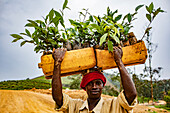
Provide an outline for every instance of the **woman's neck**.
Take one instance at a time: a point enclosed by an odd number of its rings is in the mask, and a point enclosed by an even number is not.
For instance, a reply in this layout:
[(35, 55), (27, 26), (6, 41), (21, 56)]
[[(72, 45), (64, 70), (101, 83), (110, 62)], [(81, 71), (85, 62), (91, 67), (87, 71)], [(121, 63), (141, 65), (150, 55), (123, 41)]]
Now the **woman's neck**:
[(91, 99), (89, 98), (87, 99), (88, 103), (89, 111), (93, 110), (94, 107), (95, 109), (95, 107), (98, 103), (100, 101), (101, 97), (96, 99)]

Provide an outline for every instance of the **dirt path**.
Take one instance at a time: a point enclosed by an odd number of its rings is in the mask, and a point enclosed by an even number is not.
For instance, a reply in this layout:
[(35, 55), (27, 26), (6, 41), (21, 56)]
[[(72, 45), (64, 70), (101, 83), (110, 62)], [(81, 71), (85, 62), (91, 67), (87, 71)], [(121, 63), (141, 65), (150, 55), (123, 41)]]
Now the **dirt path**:
[(41, 94), (28, 91), (21, 91), (1, 90), (0, 93), (0, 113), (56, 113), (53, 108), (54, 108), (54, 101), (52, 99), (51, 95)]
[[(9, 90), (0, 90), (0, 113), (57, 113), (54, 109), (55, 104), (53, 100), (51, 95), (51, 91), (47, 90), (37, 90), (27, 91)], [(134, 109), (134, 113), (153, 113), (154, 110), (157, 113), (170, 113), (168, 111), (156, 108), (152, 108), (147, 106), (137, 105)], [(85, 92), (81, 90), (82, 91), (64, 91), (65, 93), (69, 95), (73, 98), (78, 98), (85, 99), (83, 95), (85, 95)], [(108, 98), (110, 97), (106, 95), (102, 95), (103, 97)]]

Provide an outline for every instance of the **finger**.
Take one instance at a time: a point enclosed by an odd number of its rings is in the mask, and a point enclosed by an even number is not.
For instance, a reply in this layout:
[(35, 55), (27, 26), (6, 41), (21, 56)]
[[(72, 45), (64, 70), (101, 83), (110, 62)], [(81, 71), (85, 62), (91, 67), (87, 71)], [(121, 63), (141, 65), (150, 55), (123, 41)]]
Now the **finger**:
[(61, 48), (57, 48), (56, 53), (57, 51), (57, 53), (61, 51)]
[(68, 51), (66, 50), (68, 49), (64, 48), (64, 52)]
[(64, 59), (65, 53), (65, 51), (62, 57), (62, 59)]
[(55, 49), (54, 47), (52, 53), (54, 53)]
[(120, 48), (122, 48), (120, 44), (117, 46)]
[(115, 46), (116, 49), (119, 49), (117, 48), (119, 47)]
[(122, 48), (119, 44), (118, 48), (121, 50), (122, 50)]
[(118, 47), (121, 52), (123, 52), (122, 48), (123, 47), (119, 46)]
[(117, 46), (115, 46), (115, 51), (118, 51), (119, 50)]
[(117, 46), (116, 47), (116, 48), (119, 52), (121, 49), (121, 47)]
[(115, 45), (113, 48), (113, 51), (117, 50), (116, 49)]
[(122, 48), (121, 47), (120, 50), (122, 54), (123, 52)]

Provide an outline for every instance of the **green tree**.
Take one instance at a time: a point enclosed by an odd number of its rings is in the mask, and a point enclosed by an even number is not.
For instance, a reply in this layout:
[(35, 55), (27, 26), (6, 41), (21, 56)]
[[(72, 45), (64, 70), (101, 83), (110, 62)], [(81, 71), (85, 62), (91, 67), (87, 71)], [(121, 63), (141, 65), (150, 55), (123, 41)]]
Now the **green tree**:
[(152, 58), (153, 54), (156, 50), (158, 46), (158, 45), (153, 43), (152, 40), (152, 38), (149, 31), (147, 32), (146, 43), (148, 55), (148, 66), (145, 62), (145, 67), (143, 71), (144, 71), (144, 73), (150, 77), (151, 92), (151, 97), (152, 103), (154, 98), (153, 89), (153, 81), (155, 78), (155, 80), (159, 78), (161, 76), (160, 73), (163, 68), (161, 67), (153, 68), (152, 65)]
[(109, 86), (105, 86), (103, 89), (102, 93), (107, 95), (114, 96), (118, 96), (119, 92), (116, 91), (113, 87)]
[[(153, 1), (149, 6), (146, 6), (146, 8), (147, 12), (146, 17), (149, 22), (148, 26), (147, 26), (143, 36), (142, 35), (142, 39), (141, 39), (142, 41), (144, 37), (145, 39), (145, 35), (147, 35), (146, 38), (146, 42), (149, 59), (148, 60), (149, 63), (147, 67), (145, 64), (145, 67), (144, 72), (148, 72), (149, 78), (150, 76), (151, 88), (151, 99), (153, 103), (153, 82), (152, 84), (153, 80), (153, 75), (158, 72), (153, 71), (155, 70), (153, 69), (152, 68), (152, 56), (155, 51), (156, 51), (157, 45), (153, 43), (152, 42), (152, 38), (150, 36), (150, 30), (153, 28), (149, 26), (151, 25), (151, 24), (157, 15), (161, 12), (161, 13), (166, 12), (160, 8), (160, 7), (156, 9), (154, 7)], [(161, 67), (160, 69), (162, 69)]]
[[(117, 71), (113, 71), (111, 78), (112, 82), (119, 82), (119, 92), (121, 92), (123, 88), (121, 82), (120, 73)], [(133, 72), (130, 68), (127, 68), (127, 70), (130, 76), (132, 76)]]
[(170, 107), (170, 91), (169, 89), (168, 93), (169, 94), (164, 96), (164, 100), (166, 101), (166, 106), (169, 107)]
[(80, 85), (82, 77), (81, 75), (77, 75), (73, 76), (70, 76), (67, 78), (72, 80), (72, 82), (70, 82), (70, 89), (80, 89)]

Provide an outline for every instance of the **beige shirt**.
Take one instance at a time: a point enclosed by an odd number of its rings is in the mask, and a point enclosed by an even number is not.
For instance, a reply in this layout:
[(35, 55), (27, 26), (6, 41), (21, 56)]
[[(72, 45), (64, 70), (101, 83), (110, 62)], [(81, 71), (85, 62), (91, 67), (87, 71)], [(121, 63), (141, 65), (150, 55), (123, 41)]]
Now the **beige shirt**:
[(59, 112), (57, 113), (133, 113), (133, 108), (136, 104), (137, 103), (137, 99), (134, 100), (132, 104), (133, 105), (129, 105), (126, 99), (125, 98), (123, 91), (118, 95), (118, 97), (109, 98), (105, 99), (101, 98), (99, 102), (96, 106), (92, 111), (89, 111), (88, 107), (88, 103), (86, 99), (86, 101), (84, 101), (80, 99), (73, 99), (68, 96), (69, 95), (63, 94), (63, 104), (61, 108), (58, 108), (57, 104), (55, 110)]

